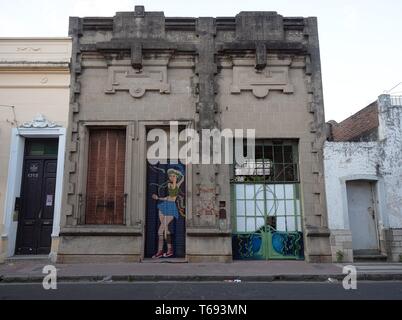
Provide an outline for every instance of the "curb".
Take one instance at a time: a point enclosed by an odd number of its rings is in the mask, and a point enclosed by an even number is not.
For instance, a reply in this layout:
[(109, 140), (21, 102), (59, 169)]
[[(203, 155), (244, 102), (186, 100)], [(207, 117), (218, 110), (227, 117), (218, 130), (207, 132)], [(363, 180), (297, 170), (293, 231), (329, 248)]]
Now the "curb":
[[(342, 281), (346, 275), (341, 274), (323, 275), (303, 274), (305, 275), (268, 275), (254, 276), (256, 275), (234, 277), (217, 275), (125, 275), (105, 276), (101, 275), (93, 276), (58, 276), (58, 282), (95, 282), (99, 283), (120, 282), (207, 282), (237, 282), (237, 280), (245, 282), (328, 282), (329, 278), (336, 281)], [(358, 274), (357, 280), (364, 281), (402, 281), (402, 274)], [(5, 275), (0, 277), (0, 284), (11, 283), (42, 283), (44, 276), (9, 276)]]

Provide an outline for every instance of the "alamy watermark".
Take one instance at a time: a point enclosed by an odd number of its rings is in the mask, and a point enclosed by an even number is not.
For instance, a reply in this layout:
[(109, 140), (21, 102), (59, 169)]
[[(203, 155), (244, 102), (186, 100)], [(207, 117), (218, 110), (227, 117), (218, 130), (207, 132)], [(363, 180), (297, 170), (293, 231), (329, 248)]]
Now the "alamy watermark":
[(43, 289), (46, 290), (56, 290), (57, 288), (57, 270), (55, 266), (51, 265), (47, 265), (43, 268), (42, 273), (45, 274), (46, 274), (42, 282)]
[[(147, 159), (151, 164), (162, 163), (166, 163), (167, 159), (171, 160), (179, 160), (184, 164), (235, 164), (242, 165), (255, 159), (255, 129), (226, 129), (222, 130), (214, 129), (203, 129), (198, 132), (192, 128), (187, 128), (179, 132), (179, 123), (173, 120), (170, 124), (170, 130), (168, 131), (159, 128), (151, 129), (147, 135), (147, 142), (152, 143), (147, 150)], [(244, 157), (244, 144), (246, 141), (247, 155)], [(233, 140), (234, 142), (234, 153), (233, 150)]]
[(343, 274), (347, 274), (346, 275), (342, 282), (343, 288), (346, 290), (356, 290), (357, 288), (357, 271), (356, 267), (351, 265), (348, 265), (343, 267)]

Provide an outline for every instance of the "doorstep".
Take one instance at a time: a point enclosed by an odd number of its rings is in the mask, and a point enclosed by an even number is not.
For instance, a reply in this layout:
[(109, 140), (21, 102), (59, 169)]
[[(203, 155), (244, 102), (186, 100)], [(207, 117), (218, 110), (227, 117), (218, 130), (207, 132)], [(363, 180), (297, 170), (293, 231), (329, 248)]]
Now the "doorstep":
[(45, 262), (45, 261), (50, 262), (51, 260), (49, 256), (50, 255), (14, 255), (16, 256), (9, 257), (5, 259), (5, 263), (18, 262), (22, 261), (26, 261)]
[(188, 263), (188, 261), (184, 258), (162, 258), (158, 259), (146, 258), (142, 260), (141, 263), (148, 263), (152, 264), (157, 263), (155, 264), (162, 263), (171, 263), (175, 264), (184, 263)]

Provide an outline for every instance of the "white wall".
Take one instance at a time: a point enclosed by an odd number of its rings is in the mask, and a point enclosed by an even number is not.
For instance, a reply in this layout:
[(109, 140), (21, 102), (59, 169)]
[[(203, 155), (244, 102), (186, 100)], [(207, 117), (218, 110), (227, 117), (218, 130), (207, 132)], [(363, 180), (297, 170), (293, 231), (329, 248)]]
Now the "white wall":
[(379, 97), (379, 107), (380, 139), (382, 139), (382, 147), (379, 155), (381, 163), (379, 169), (379, 173), (384, 179), (385, 184), (386, 210), (390, 228), (402, 228), (402, 105), (391, 105), (391, 100), (389, 95), (383, 95)]
[(345, 203), (345, 193), (346, 187), (345, 180), (360, 179), (364, 178), (371, 179), (376, 177), (376, 167), (379, 162), (379, 143), (375, 142), (326, 142), (324, 146), (324, 155), (325, 177), (328, 216), (330, 229), (349, 229), (349, 225), (347, 207), (347, 200)]
[(380, 141), (376, 142), (326, 142), (324, 148), (324, 160), (329, 223), (330, 229), (348, 229), (347, 209), (343, 187), (344, 181), (358, 178), (365, 179), (377, 179), (379, 183), (378, 196), (383, 205), (381, 214), (384, 227), (395, 228), (402, 228), (402, 106), (392, 106), (389, 95), (381, 95), (379, 99), (379, 135)]
[[(337, 250), (344, 251), (347, 261), (353, 261), (353, 256), (351, 242), (354, 235), (350, 232), (347, 201), (346, 181), (355, 180), (370, 180), (376, 182), (377, 208), (377, 221), (380, 233), (381, 249), (383, 253), (387, 250), (391, 261), (398, 261), (402, 248), (400, 242), (402, 231), (402, 106), (391, 105), (390, 95), (383, 95), (378, 98), (379, 118), (379, 141), (373, 142), (326, 142), (324, 146), (324, 165), (329, 227), (331, 231), (331, 243), (334, 261)], [(390, 235), (386, 236), (384, 232)]]

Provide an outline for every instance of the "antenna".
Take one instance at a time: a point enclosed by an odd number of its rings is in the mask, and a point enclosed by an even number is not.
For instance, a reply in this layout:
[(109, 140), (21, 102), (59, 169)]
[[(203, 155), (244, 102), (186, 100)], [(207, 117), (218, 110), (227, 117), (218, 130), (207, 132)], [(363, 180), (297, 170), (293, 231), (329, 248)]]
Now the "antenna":
[(393, 87), (389, 90), (385, 90), (384, 93), (389, 94), (389, 93), (400, 85), (402, 84), (402, 82), (399, 82), (398, 84)]

